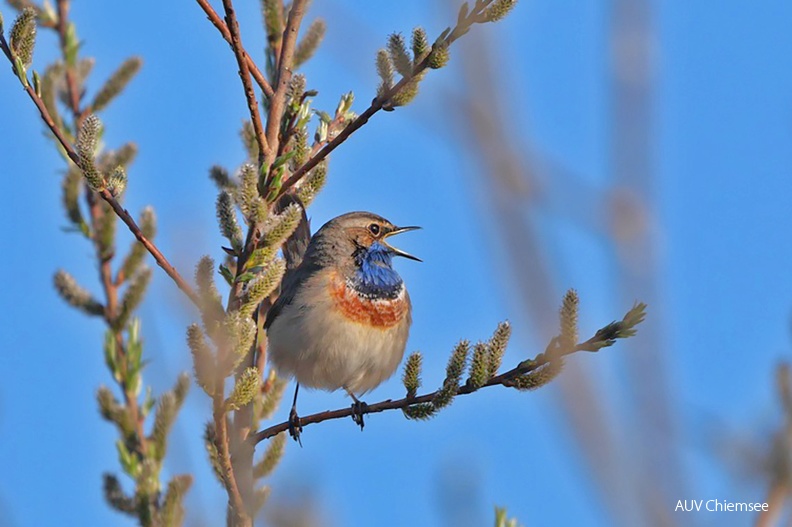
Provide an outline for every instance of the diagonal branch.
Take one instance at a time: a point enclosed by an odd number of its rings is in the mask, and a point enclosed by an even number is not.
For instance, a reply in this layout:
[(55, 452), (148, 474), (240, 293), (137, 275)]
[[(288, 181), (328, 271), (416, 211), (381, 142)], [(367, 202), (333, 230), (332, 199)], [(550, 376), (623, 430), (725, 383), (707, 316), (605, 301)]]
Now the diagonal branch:
[[(180, 275), (176, 269), (161, 252), (144, 234), (133, 218), (106, 188), (96, 193), (107, 202), (120, 219), (124, 222), (135, 237), (147, 250), (159, 265), (196, 306), (200, 307), (200, 301), (198, 296), (187, 281)], [(58, 141), (69, 158), (77, 167), (82, 168), (79, 156), (62, 131), (55, 123), (41, 98), (26, 79), (22, 86), (39, 111), (41, 118)], [(14, 57), (4, 36), (0, 32), (0, 47), (13, 66)]]
[[(228, 27), (218, 14), (209, 3), (208, 0), (197, 0), (198, 5), (203, 9), (211, 23), (218, 29), (222, 37), (229, 44), (233, 46), (230, 32)], [(244, 54), (247, 65), (251, 75), (267, 98), (271, 98), (274, 93), (273, 89), (255, 63), (246, 52)]]
[[(293, 186), (304, 176), (321, 162), (356, 131), (366, 124), (371, 117), (385, 107), (392, 108), (389, 104), (393, 97), (427, 69), (432, 59), (432, 54), (430, 53), (413, 67), (411, 75), (402, 77), (398, 82), (380, 96), (373, 99), (369, 107), (341, 131), (337, 135), (301, 166), (293, 172), (290, 178), (284, 182), (277, 197), (282, 195)], [(446, 30), (446, 36), (440, 39), (434, 44), (434, 48), (441, 47), (447, 47), (467, 32), (468, 28), (474, 23), (479, 21), (481, 15), (480, 11), (471, 12), (467, 18), (459, 20), (454, 28)]]
[[(567, 355), (582, 351), (597, 352), (600, 348), (599, 344), (604, 340), (609, 340), (607, 334), (598, 332), (594, 337), (573, 347), (564, 349), (553, 349), (555, 339), (544, 353), (540, 354), (534, 358), (522, 362), (509, 371), (493, 377), (480, 388), (502, 385), (510, 387), (515, 378), (537, 370)], [(329, 420), (351, 417), (353, 413), (364, 414), (380, 413), (388, 410), (403, 409), (418, 404), (431, 402), (440, 390), (418, 396), (409, 396), (394, 400), (390, 399), (373, 404), (366, 405), (361, 409), (355, 410), (351, 407), (321, 412), (304, 417), (298, 418), (301, 427)], [(262, 430), (250, 436), (249, 440), (254, 444), (261, 442), (289, 429), (289, 422), (285, 421)], [(465, 395), (473, 393), (479, 389), (465, 383), (458, 388), (456, 395)]]
[[(242, 44), (240, 31), (232, 0), (222, 0), (226, 16), (226, 23), (230, 36), (230, 44), (238, 63), (239, 73), (243, 87), (259, 152), (259, 167), (263, 166), (265, 158), (269, 155), (270, 147), (265, 136), (261, 116), (258, 107), (258, 102), (251, 81), (250, 69), (248, 63), (249, 57)], [(273, 99), (277, 98), (277, 94)]]
[(383, 108), (384, 104), (404, 86), (410, 81), (403, 79), (390, 90), (388, 90), (383, 98), (375, 98), (367, 109), (348, 125), (314, 155), (294, 172), (283, 184), (278, 197), (286, 193), (287, 190), (293, 186), (304, 176), (321, 162), (356, 131), (368, 122), (371, 117)]

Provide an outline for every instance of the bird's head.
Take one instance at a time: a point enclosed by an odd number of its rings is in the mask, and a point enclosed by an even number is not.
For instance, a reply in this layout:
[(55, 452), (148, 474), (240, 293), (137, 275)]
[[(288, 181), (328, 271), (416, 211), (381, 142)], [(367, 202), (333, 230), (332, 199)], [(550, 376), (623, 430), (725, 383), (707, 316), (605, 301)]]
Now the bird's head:
[(325, 257), (332, 255), (345, 260), (357, 267), (367, 264), (390, 267), (393, 256), (399, 256), (418, 261), (422, 260), (390, 244), (390, 238), (398, 234), (418, 229), (416, 226), (398, 227), (381, 216), (368, 212), (352, 212), (337, 217), (329, 221), (315, 234), (316, 248), (322, 252)]

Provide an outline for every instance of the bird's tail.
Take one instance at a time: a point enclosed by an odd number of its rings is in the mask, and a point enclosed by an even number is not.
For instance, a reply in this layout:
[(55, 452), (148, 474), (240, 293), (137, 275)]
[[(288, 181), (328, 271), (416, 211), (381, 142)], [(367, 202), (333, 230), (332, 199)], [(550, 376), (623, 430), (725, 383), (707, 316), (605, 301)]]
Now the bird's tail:
[(276, 212), (280, 213), (287, 207), (292, 204), (297, 204), (301, 210), (301, 219), (293, 234), (285, 241), (282, 247), (283, 256), (286, 262), (287, 270), (292, 270), (299, 266), (304, 256), (311, 238), (310, 223), (303, 204), (297, 196), (287, 193), (282, 196), (278, 201), (276, 205)]

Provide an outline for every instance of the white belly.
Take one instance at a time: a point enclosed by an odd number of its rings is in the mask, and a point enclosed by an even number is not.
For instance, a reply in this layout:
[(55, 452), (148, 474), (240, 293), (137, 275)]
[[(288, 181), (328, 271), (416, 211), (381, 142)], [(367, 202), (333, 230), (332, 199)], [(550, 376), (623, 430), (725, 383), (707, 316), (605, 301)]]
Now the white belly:
[[(327, 294), (327, 281), (318, 278), (311, 284), (305, 284), (290, 305), (286, 305), (268, 329), (268, 355), (279, 374), (293, 376), (301, 385), (328, 390), (344, 388), (356, 394), (361, 394), (371, 390), (394, 374), (403, 356), (411, 322), (409, 306), (401, 320), (389, 327), (376, 327), (350, 319), (335, 305), (332, 297)], [(409, 303), (407, 292), (403, 288), (400, 299)]]

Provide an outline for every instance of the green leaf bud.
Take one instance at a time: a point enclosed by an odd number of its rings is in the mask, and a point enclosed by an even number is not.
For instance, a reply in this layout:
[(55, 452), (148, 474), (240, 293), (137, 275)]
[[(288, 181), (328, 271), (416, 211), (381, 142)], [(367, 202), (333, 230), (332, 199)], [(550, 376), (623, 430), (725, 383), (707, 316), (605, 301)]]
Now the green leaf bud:
[(566, 350), (570, 350), (578, 343), (578, 320), (579, 298), (577, 292), (573, 289), (569, 289), (565, 295), (563, 301), (559, 314), (560, 324), (560, 339), (559, 343), (562, 348)]
[(284, 451), (287, 437), (285, 433), (280, 433), (270, 439), (262, 459), (254, 465), (253, 474), (255, 479), (260, 479), (269, 476), (274, 470), (282, 458)]
[(420, 26), (413, 29), (412, 38), (413, 64), (417, 64), (427, 56), (430, 50), (430, 47), (426, 33)]
[(84, 218), (80, 208), (79, 199), (81, 195), (83, 178), (81, 173), (77, 168), (72, 166), (67, 171), (62, 182), (62, 202), (67, 214), (69, 220), (81, 233), (87, 237), (90, 235), (90, 229)]
[(216, 368), (216, 363), (214, 355), (211, 349), (205, 339), (203, 333), (197, 324), (193, 324), (188, 327), (187, 334), (188, 348), (189, 346), (193, 359), (194, 373), (196, 381), (207, 394), (213, 395), (214, 391), (213, 375)]
[(232, 189), (236, 186), (228, 172), (224, 167), (217, 165), (210, 167), (209, 177), (215, 184), (220, 191), (228, 189)]
[(9, 47), (15, 57), (18, 57), (25, 69), (31, 65), (36, 36), (36, 9), (32, 7), (25, 7), (20, 14), (14, 23), (11, 29)]
[(490, 340), (488, 341), (487, 346), (489, 350), (489, 358), (488, 377), (490, 378), (496, 375), (502, 363), (502, 360), (511, 335), (511, 325), (507, 320), (499, 324)]
[(298, 68), (310, 59), (314, 54), (323, 40), (327, 26), (323, 20), (317, 19), (312, 22), (308, 28), (304, 36), (297, 45), (294, 54), (294, 69)]
[(466, 384), (474, 389), (482, 387), (489, 379), (489, 369), (490, 351), (487, 345), (481, 342), (477, 342), (473, 348), (473, 353), (469, 370), (469, 377)]
[(227, 191), (221, 191), (218, 196), (216, 206), (217, 217), (220, 228), (221, 234), (230, 241), (231, 245), (235, 251), (240, 252), (243, 248), (243, 236), (242, 231), (237, 221), (236, 212), (231, 194)]
[(428, 67), (432, 69), (439, 69), (447, 65), (450, 59), (448, 44), (444, 40), (439, 40), (433, 45), (429, 56)]
[(466, 340), (461, 340), (455, 347), (449, 360), (446, 370), (446, 377), (441, 387), (433, 398), (432, 403), (435, 409), (440, 409), (450, 404), (457, 393), (462, 374), (467, 366), (467, 360), (470, 348), (470, 343)]
[(258, 307), (260, 303), (277, 289), (281, 282), (286, 270), (286, 262), (282, 259), (277, 259), (270, 263), (261, 273), (257, 274), (255, 278), (249, 282), (242, 295), (240, 311), (243, 315), (251, 315)]
[(535, 390), (547, 384), (557, 377), (564, 365), (564, 360), (561, 358), (557, 358), (533, 371), (520, 376), (504, 383), (507, 386), (513, 387), (518, 390), (525, 391)]
[(383, 97), (388, 90), (393, 86), (394, 74), (393, 66), (388, 51), (384, 49), (380, 49), (377, 54), (376, 61), (377, 72), (381, 80), (381, 83), (378, 89), (378, 97)]
[[(119, 283), (124, 281), (138, 272), (148, 252), (140, 241), (135, 240), (132, 243), (128, 253), (123, 262), (117, 279)], [(156, 216), (152, 207), (149, 206), (144, 208), (140, 215), (138, 224), (144, 237), (150, 241), (156, 236)]]
[(412, 62), (408, 53), (406, 43), (404, 37), (399, 33), (394, 33), (389, 36), (387, 48), (391, 63), (395, 66), (396, 71), (403, 77), (408, 78), (412, 77)]
[(493, 4), (485, 10), (483, 19), (488, 22), (496, 22), (501, 20), (506, 17), (515, 6), (518, 0), (496, 0)]
[(251, 403), (258, 393), (261, 380), (261, 375), (258, 369), (254, 367), (249, 367), (239, 376), (229, 397), (226, 402), (227, 409), (232, 410), (237, 410)]
[(117, 317), (113, 324), (115, 328), (120, 329), (126, 326), (130, 319), (133, 312), (136, 310), (143, 298), (152, 276), (152, 270), (147, 268), (141, 270), (132, 277), (120, 303), (120, 309)]
[(76, 145), (76, 149), (80, 160), (80, 166), (88, 184), (93, 190), (102, 190), (107, 186), (103, 177), (96, 168), (94, 158), (102, 125), (100, 120), (94, 115), (89, 115), (84, 121), (79, 131)]
[(142, 59), (139, 57), (131, 57), (123, 62), (117, 70), (112, 73), (110, 77), (98, 92), (91, 103), (90, 107), (94, 112), (98, 112), (106, 108), (126, 87), (138, 72), (142, 64)]
[(270, 216), (264, 226), (263, 231), (263, 242), (265, 246), (279, 247), (294, 231), (297, 227), (302, 217), (303, 210), (300, 205), (293, 203), (285, 208), (281, 213)]
[(309, 206), (319, 192), (323, 187), (326, 181), (327, 171), (327, 164), (324, 159), (304, 177), (295, 193), (305, 207)]
[(107, 180), (107, 189), (111, 194), (114, 197), (118, 198), (125, 190), (127, 183), (127, 177), (123, 167), (118, 165)]
[(277, 377), (275, 370), (271, 370), (265, 383), (268, 388), (264, 393), (262, 397), (255, 399), (255, 415), (258, 420), (266, 420), (271, 419), (274, 413), (280, 405), (287, 383), (284, 379)]
[(57, 291), (63, 300), (72, 306), (90, 315), (104, 315), (104, 306), (96, 300), (93, 297), (89, 292), (78, 284), (72, 275), (63, 270), (58, 270), (54, 276), (54, 284)]
[(168, 484), (162, 503), (161, 511), (160, 515), (163, 526), (170, 526), (177, 527), (183, 524), (185, 512), (183, 504), (184, 498), (192, 484), (193, 479), (191, 475), (187, 474), (182, 474), (174, 477)]
[(415, 420), (427, 420), (434, 416), (437, 412), (437, 410), (433, 404), (429, 403), (420, 403), (403, 408), (403, 413), (408, 419)]
[(412, 352), (409, 356), (405, 364), (402, 380), (406, 390), (408, 397), (414, 397), (421, 385), (422, 355), (418, 352)]

